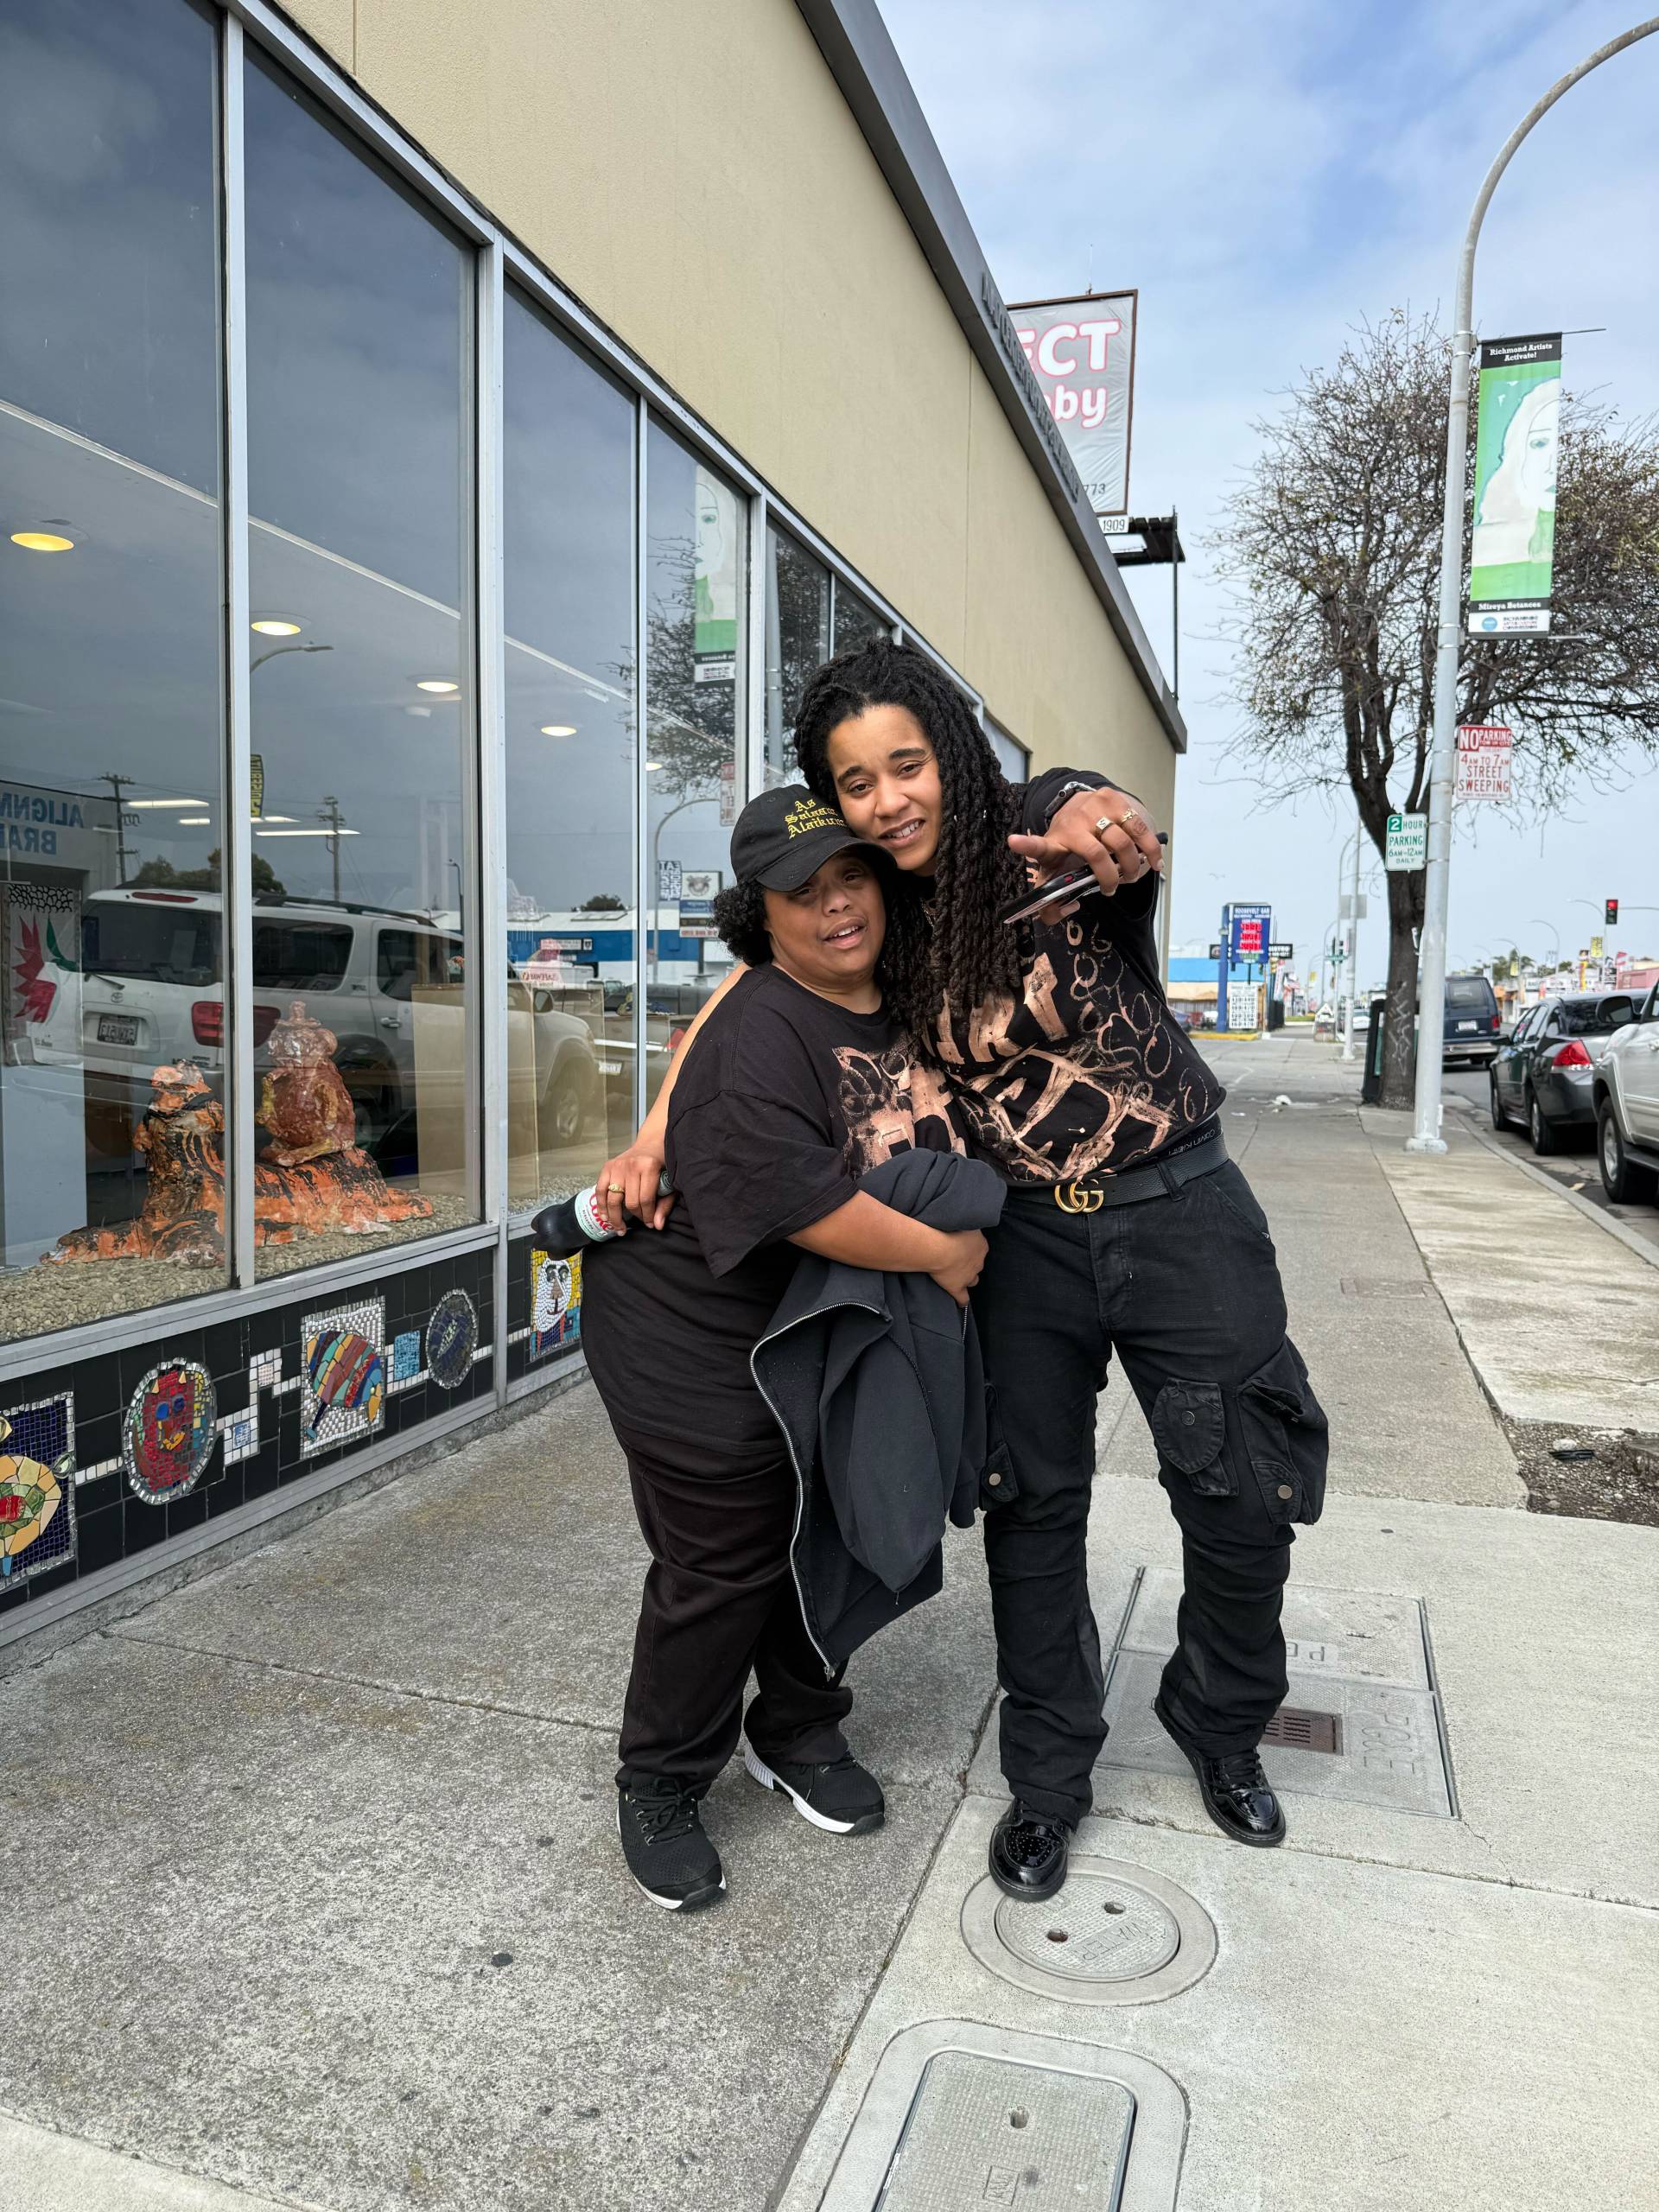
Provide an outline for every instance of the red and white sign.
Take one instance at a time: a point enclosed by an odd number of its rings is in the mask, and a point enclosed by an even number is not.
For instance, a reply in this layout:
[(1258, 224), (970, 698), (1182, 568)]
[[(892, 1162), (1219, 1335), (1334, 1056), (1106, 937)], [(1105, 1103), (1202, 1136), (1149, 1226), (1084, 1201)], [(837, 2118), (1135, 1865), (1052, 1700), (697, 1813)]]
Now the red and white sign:
[(1511, 798), (1512, 732), (1509, 727), (1487, 725), (1459, 725), (1458, 730), (1458, 755), (1455, 797), (1458, 800), (1491, 799), (1507, 801)]
[(1259, 920), (1247, 919), (1241, 921), (1238, 926), (1238, 949), (1241, 954), (1260, 956), (1263, 950), (1262, 934), (1262, 925)]
[(1016, 338), (1036, 379), (1096, 515), (1127, 516), (1134, 360), (1139, 295), (1134, 290), (1008, 305)]

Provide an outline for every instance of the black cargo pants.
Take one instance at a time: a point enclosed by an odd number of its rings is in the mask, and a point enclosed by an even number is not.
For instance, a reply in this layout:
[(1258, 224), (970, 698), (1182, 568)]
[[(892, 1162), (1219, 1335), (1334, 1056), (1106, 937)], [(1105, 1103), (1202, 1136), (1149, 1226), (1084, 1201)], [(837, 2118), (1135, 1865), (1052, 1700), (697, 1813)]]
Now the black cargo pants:
[(1153, 1431), (1163, 1484), (1182, 1532), (1185, 1574), (1176, 1649), (1165, 1668), (1156, 1707), (1173, 1734), (1197, 1751), (1215, 1755), (1253, 1748), (1287, 1691), (1281, 1605), (1294, 1523), (1317, 1520), (1323, 1503), (1327, 1427), (1293, 1344), (1268, 1224), (1238, 1166), (1226, 1160), (1214, 1171), (1137, 1202), (1079, 1214), (1061, 1210), (1052, 1188), (1012, 1189), (973, 1300), (1018, 1490), (983, 1521), (1001, 1685), (1001, 1760), (1012, 1791), (1036, 1813), (1074, 1822), (1091, 1806), (1090, 1771), (1105, 1738), (1102, 1654), (1089, 1596), (1085, 1541), (1094, 1460), (1096, 1402), (1115, 1350)]

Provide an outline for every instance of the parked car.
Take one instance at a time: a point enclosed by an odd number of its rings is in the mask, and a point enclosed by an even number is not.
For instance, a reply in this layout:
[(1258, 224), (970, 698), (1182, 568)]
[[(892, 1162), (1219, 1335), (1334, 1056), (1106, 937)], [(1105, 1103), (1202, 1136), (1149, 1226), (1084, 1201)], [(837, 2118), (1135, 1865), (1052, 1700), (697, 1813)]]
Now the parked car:
[(1442, 1065), (1448, 1067), (1459, 1058), (1473, 1067), (1491, 1064), (1498, 1049), (1503, 1023), (1493, 985), (1488, 976), (1478, 972), (1449, 975), (1446, 981)]
[(1633, 995), (1627, 991), (1549, 998), (1524, 1011), (1508, 1041), (1497, 1046), (1490, 1077), (1491, 1120), (1496, 1128), (1516, 1122), (1528, 1129), (1535, 1153), (1544, 1155), (1556, 1152), (1573, 1136), (1587, 1137), (1596, 1128), (1595, 1077), (1614, 1034), (1636, 1018)]
[(1609, 1037), (1592, 1074), (1592, 1096), (1597, 1119), (1599, 1165), (1605, 1190), (1614, 1203), (1659, 1202), (1659, 987), (1657, 983), (1637, 1005), (1632, 1019)]
[[(354, 1102), (359, 1141), (381, 1155), (409, 1150), (415, 1126), (416, 989), (460, 986), (463, 943), (422, 915), (327, 900), (256, 906), (252, 918), (252, 1010), (257, 1072), (266, 1066), (265, 1041), (291, 999), (297, 997), (337, 1035), (336, 1064)], [(36, 1061), (86, 1069), (88, 1091), (118, 1103), (130, 1119), (143, 1115), (153, 1070), (167, 1061), (194, 1060), (217, 1087), (226, 1047), (220, 936), (220, 893), (127, 887), (93, 893), (82, 907), (80, 990), (59, 992), (51, 1014), (34, 1036)], [(542, 1003), (535, 1008), (538, 1062), (547, 1068), (541, 1103), (548, 1141), (574, 1142), (601, 1096), (599, 1069), (587, 1023)]]

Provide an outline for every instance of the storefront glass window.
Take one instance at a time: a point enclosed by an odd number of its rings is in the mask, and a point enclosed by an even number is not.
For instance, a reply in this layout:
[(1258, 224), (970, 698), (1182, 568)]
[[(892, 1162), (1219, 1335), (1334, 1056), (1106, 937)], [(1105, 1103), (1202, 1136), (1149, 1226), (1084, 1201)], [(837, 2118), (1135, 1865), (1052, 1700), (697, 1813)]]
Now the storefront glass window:
[(849, 586), (837, 581), (835, 595), (834, 631), (834, 649), (836, 655), (857, 648), (877, 638), (891, 638), (891, 627), (881, 615)]
[(747, 509), (728, 482), (653, 419), (649, 430), (646, 486), (647, 891), (645, 1065), (648, 1103), (696, 1008), (730, 963), (724, 948), (713, 935), (708, 909), (715, 892), (728, 880), (729, 831), (740, 803), (740, 734), (745, 727)]
[(634, 1128), (635, 868), (633, 449), (637, 410), (632, 397), (512, 291), (505, 301), (505, 556), (506, 735), (506, 919), (508, 936), (509, 1203), (520, 1211), (587, 1185)]
[(254, 785), (255, 1029), (262, 1085), (257, 1113), (257, 1263), (268, 1274), (458, 1225), (478, 1217), (466, 1155), (467, 1102), (473, 1078), (461, 925), (475, 886), (462, 823), (474, 723), (468, 614), (470, 253), (380, 166), (353, 144), (276, 67), (256, 56), (246, 72), (245, 133), (251, 716)]
[(210, 16), (180, 0), (7, 0), (0, 27), (0, 1340), (50, 1330), (221, 1287), (225, 1281), (220, 867), (223, 849), (219, 244), (215, 175), (216, 33)]
[(783, 532), (767, 529), (766, 693), (766, 773), (768, 787), (791, 780), (798, 772), (793, 742), (794, 728), (805, 682), (830, 654), (830, 578), (829, 570)]

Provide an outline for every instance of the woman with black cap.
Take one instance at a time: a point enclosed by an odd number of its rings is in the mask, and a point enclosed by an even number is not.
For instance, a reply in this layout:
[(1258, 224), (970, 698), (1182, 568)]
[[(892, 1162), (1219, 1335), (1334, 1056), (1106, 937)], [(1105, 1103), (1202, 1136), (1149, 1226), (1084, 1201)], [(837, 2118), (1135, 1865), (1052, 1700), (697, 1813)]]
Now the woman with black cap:
[[(726, 1886), (719, 1855), (701, 1826), (699, 1802), (738, 1744), (743, 1689), (752, 1666), (760, 1692), (741, 1719), (750, 1773), (788, 1797), (813, 1827), (836, 1834), (868, 1832), (885, 1817), (880, 1786), (852, 1757), (842, 1732), (852, 1694), (827, 1669), (806, 1629), (790, 1561), (798, 1485), (781, 1435), (750, 1371), (750, 1355), (787, 1287), (799, 1249), (881, 1272), (926, 1272), (964, 1306), (986, 1249), (982, 1235), (936, 1230), (858, 1190), (859, 1175), (904, 1149), (962, 1150), (941, 1081), (913, 1066), (880, 982), (887, 931), (883, 856), (803, 785), (770, 791), (745, 808), (732, 837), (734, 885), (715, 902), (716, 925), (746, 969), (708, 1009), (677, 1061), (663, 1147), (677, 1198), (653, 1236), (629, 1232), (593, 1249), (584, 1276), (583, 1339), (589, 1369), (625, 1453), (640, 1525), (651, 1551), (620, 1745), (618, 1825), (629, 1870), (645, 1895), (673, 1910), (715, 1903)], [(655, 1193), (652, 1188), (631, 1194), (642, 1214)], [(610, 1191), (614, 1227), (625, 1192)]]

